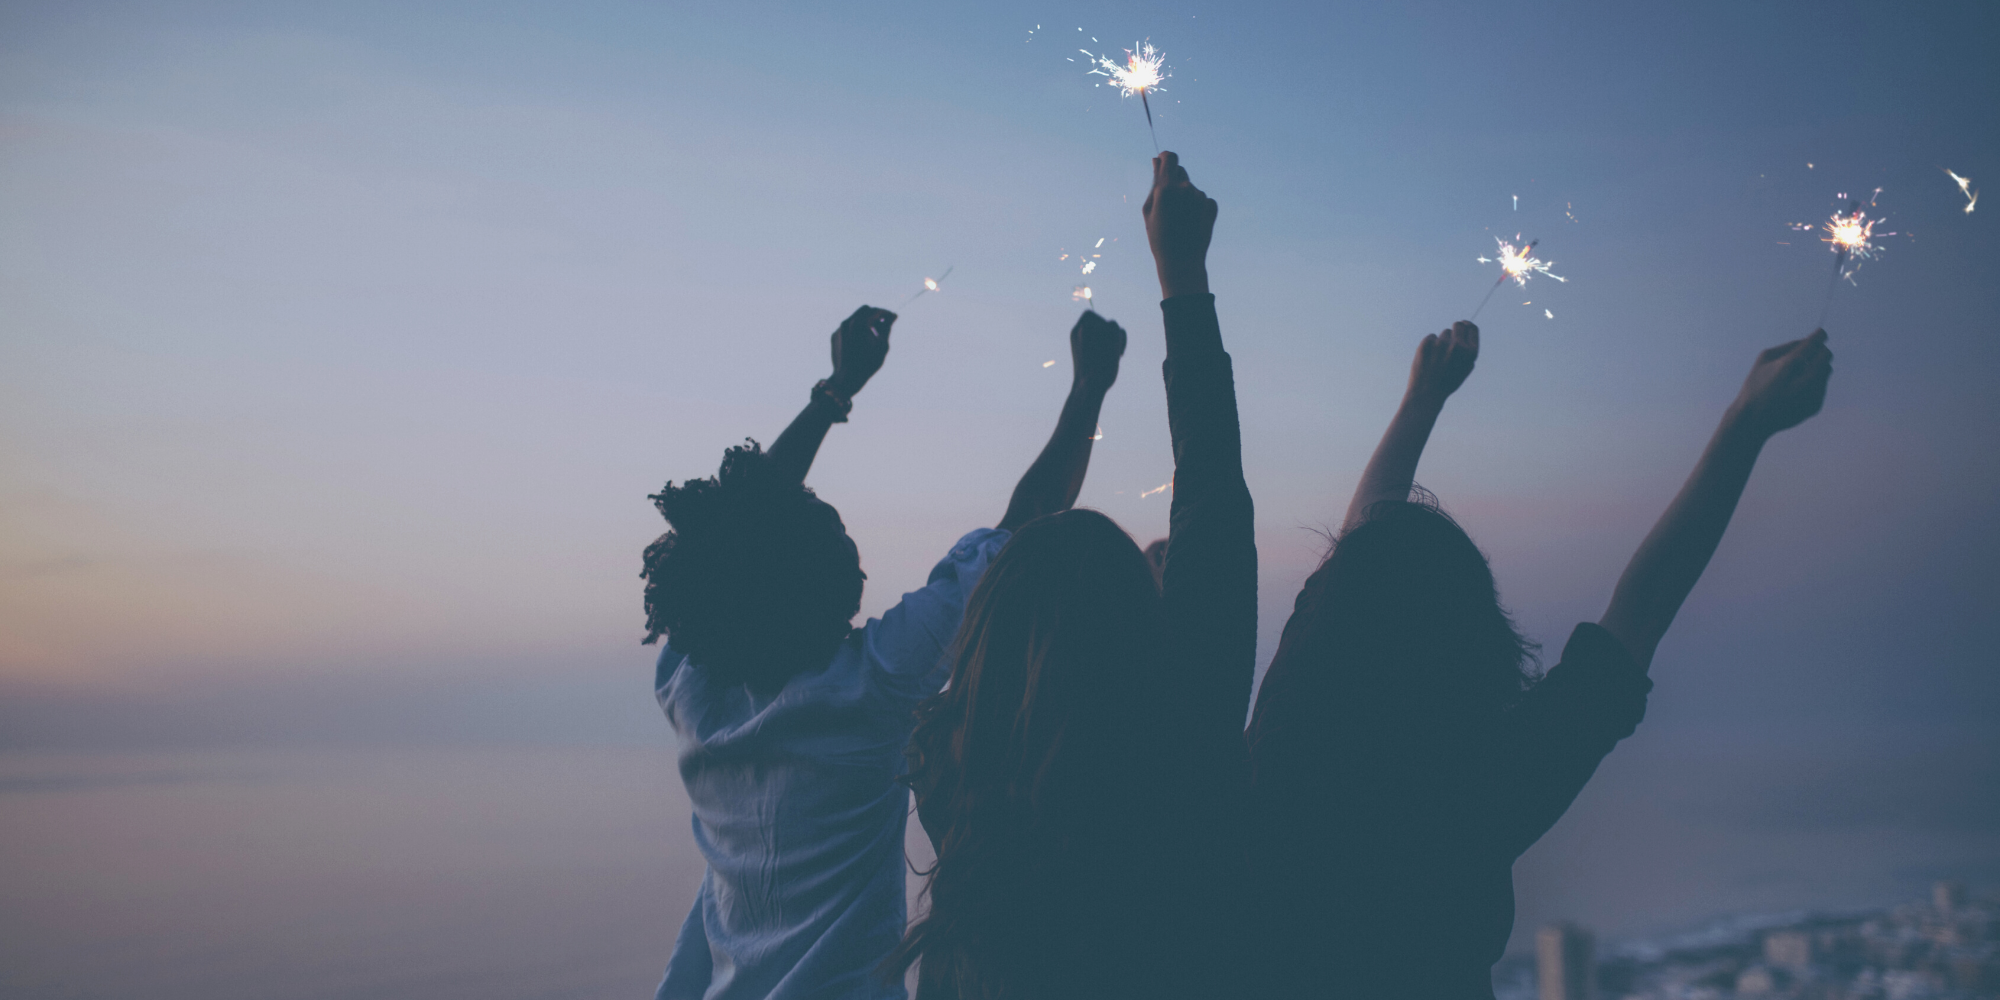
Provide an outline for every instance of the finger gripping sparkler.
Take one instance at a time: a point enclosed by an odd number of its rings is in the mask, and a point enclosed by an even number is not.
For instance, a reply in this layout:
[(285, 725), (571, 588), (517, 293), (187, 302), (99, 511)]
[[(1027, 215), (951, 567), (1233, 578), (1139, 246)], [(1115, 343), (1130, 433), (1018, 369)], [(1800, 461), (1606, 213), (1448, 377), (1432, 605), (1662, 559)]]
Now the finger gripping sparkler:
[(1126, 50), (1127, 58), (1123, 64), (1108, 56), (1099, 55), (1086, 50), (1079, 50), (1096, 61), (1088, 74), (1106, 76), (1112, 86), (1120, 91), (1122, 97), (1140, 96), (1151, 136), (1157, 153), (1159, 148), (1148, 99), (1149, 92), (1158, 89), (1161, 82), (1169, 73), (1163, 68), (1164, 56), (1149, 43), (1135, 43), (1135, 49)]

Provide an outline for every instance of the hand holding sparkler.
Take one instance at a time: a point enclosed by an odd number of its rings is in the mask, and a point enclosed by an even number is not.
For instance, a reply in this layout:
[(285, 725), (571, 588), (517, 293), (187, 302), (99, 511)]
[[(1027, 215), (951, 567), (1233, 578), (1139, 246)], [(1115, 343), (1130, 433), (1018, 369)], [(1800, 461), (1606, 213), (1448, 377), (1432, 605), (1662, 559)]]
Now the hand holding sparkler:
[(827, 382), (827, 388), (842, 398), (852, 398), (882, 366), (889, 348), (890, 329), (898, 316), (888, 310), (863, 305), (838, 327), (830, 339), (834, 372)]
[(1474, 368), (1479, 348), (1479, 329), (1469, 321), (1458, 321), (1450, 328), (1438, 334), (1427, 335), (1419, 345), (1412, 364), (1406, 397), (1440, 405), (1465, 382)]
[(1169, 151), (1153, 158), (1154, 183), (1142, 209), (1164, 299), (1185, 295), (1205, 294), (1209, 291), (1205, 260), (1220, 206), (1193, 186), (1176, 153)]
[(1106, 319), (1093, 311), (1085, 310), (1069, 333), (1073, 364), (1073, 386), (1103, 394), (1115, 383), (1121, 358), (1127, 346), (1127, 334), (1117, 323)]
[(1728, 421), (1760, 440), (1795, 426), (1819, 412), (1824, 400), (1831, 372), (1832, 353), (1826, 346), (1827, 333), (1822, 329), (1803, 339), (1790, 342), (1761, 352), (1729, 412)]
[(897, 316), (888, 310), (863, 305), (842, 322), (830, 338), (834, 372), (814, 386), (805, 406), (765, 453), (766, 468), (775, 476), (792, 483), (803, 483), (832, 424), (846, 421), (852, 406), (852, 397), (880, 369), (888, 353), (890, 329)]
[(1478, 328), (1469, 321), (1459, 321), (1447, 330), (1424, 337), (1417, 348), (1404, 397), (1364, 471), (1349, 504), (1344, 525), (1350, 528), (1362, 522), (1376, 503), (1408, 501), (1414, 488), (1415, 474), (1429, 438), (1449, 396), (1461, 386), (1473, 370), (1479, 349)]
[(1832, 368), (1824, 330), (1816, 330), (1811, 336), (1766, 350), (1759, 355), (1737, 399), (1732, 403), (1689, 478), (1630, 560), (1599, 623), (1624, 646), (1642, 671), (1648, 668), (1659, 643), (1719, 545), (1761, 451), (1771, 435), (1800, 423), (1820, 411)]
[(1118, 364), (1127, 343), (1123, 328), (1091, 311), (1085, 311), (1069, 333), (1075, 374), (1050, 440), (1016, 485), (1008, 507), (997, 526), (1002, 530), (1015, 530), (1038, 517), (1070, 509), (1080, 494), (1095, 441), (1102, 436), (1098, 423), (1102, 403), (1117, 378)]

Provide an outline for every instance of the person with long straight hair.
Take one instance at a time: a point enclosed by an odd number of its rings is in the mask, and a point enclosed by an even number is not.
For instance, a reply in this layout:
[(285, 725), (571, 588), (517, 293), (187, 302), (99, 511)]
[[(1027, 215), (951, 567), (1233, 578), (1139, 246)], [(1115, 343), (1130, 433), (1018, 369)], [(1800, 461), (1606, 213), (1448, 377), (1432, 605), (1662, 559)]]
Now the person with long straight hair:
[(1232, 898), (1241, 851), (1234, 831), (1247, 781), (1243, 730), (1255, 660), (1256, 568), (1250, 495), (1243, 478), (1232, 369), (1223, 347), (1204, 262), (1218, 209), (1168, 151), (1154, 160), (1154, 185), (1143, 209), (1164, 299), (1166, 393), (1175, 464), (1169, 540), (1159, 583), (1135, 540), (1101, 512), (1077, 509), (1042, 517), (1016, 531), (974, 592), (952, 652), (949, 687), (921, 706), (910, 750), (919, 817), (938, 854), (927, 889), (928, 913), (910, 929), (890, 975), (918, 961), (918, 1000), (1217, 997), (1238, 954)]
[(1644, 713), (1653, 652), (1716, 549), (1766, 440), (1819, 411), (1832, 369), (1824, 332), (1763, 351), (1686, 483), (1629, 562), (1600, 621), (1576, 626), (1557, 665), (1537, 679), (1529, 669), (1531, 648), (1502, 607), (1486, 559), (1463, 529), (1412, 483), (1420, 455), (1445, 401), (1470, 375), (1479, 347), (1477, 327), (1463, 321), (1419, 345), (1404, 400), (1365, 471), (1336, 545), (1302, 590), (1262, 687), (1250, 729), (1262, 946), (1257, 959), (1261, 996), (1491, 1000), (1491, 965), (1502, 956), (1513, 922), (1511, 865), (1562, 815), (1615, 743), (1633, 732)]

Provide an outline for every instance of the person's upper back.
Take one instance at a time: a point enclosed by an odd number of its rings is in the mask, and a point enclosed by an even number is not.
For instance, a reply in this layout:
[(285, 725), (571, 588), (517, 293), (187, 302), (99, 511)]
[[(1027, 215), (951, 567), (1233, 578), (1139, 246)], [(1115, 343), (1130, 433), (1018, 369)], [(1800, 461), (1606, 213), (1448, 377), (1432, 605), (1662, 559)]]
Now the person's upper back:
[(932, 572), (928, 584), (848, 636), (824, 667), (795, 674), (775, 693), (759, 694), (743, 683), (719, 683), (670, 645), (660, 658), (655, 692), (680, 741), (679, 768), (692, 805), (695, 837), (709, 864), (701, 915), (715, 971), (707, 996), (901, 995), (900, 983), (870, 992), (828, 986), (832, 980), (865, 985), (904, 931), (903, 836), (908, 798), (895, 779), (902, 770), (914, 705), (942, 684), (941, 654), (956, 632), (967, 596), (1009, 534), (983, 528), (962, 538)]

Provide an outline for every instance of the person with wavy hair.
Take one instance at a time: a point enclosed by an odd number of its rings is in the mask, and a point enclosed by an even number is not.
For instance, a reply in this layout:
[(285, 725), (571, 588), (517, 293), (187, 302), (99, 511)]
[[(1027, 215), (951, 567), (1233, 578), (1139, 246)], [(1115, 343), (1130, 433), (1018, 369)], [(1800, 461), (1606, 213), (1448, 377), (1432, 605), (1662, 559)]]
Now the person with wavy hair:
[(1219, 997), (1236, 954), (1232, 900), (1241, 851), (1234, 831), (1248, 774), (1242, 735), (1255, 659), (1256, 571), (1251, 498), (1244, 481), (1231, 361), (1224, 349), (1204, 263), (1218, 209), (1168, 151), (1154, 160), (1154, 186), (1143, 210), (1164, 298), (1166, 395), (1175, 462), (1169, 539), (1159, 582), (1137, 543), (1109, 517), (1091, 510), (1071, 510), (1039, 518), (1017, 531), (976, 588), (950, 656), (950, 685), (922, 705), (910, 747), (920, 820), (938, 855), (926, 892), (928, 908), (886, 971), (892, 976), (918, 962), (918, 1000)]
[(1100, 406), (1114, 381), (1127, 337), (1121, 327), (1087, 310), (1070, 332), (1074, 378), (1051, 439), (1018, 483), (998, 527), (975, 530), (957, 541), (921, 588), (858, 628), (852, 626), (865, 580), (858, 551), (834, 509), (803, 483), (831, 423), (845, 421), (854, 395), (884, 363), (894, 314), (863, 305), (832, 334), (833, 374), (813, 387), (808, 404), (766, 453), (754, 441), (727, 451), (717, 476), (668, 486), (652, 498), (672, 528), (644, 552), (647, 643), (666, 636), (654, 681), (657, 697), (679, 740), (679, 769), (693, 809), (693, 829), (708, 868), (657, 991), (660, 1000), (900, 1000), (907, 991), (876, 972), (901, 939), (906, 925), (904, 842), (909, 796), (898, 782), (916, 703), (940, 689), (944, 647), (959, 625), (966, 598), (1016, 528), (1074, 504), (1086, 475)]
[(1763, 352), (1686, 484), (1632, 558), (1601, 620), (1576, 626), (1557, 665), (1537, 677), (1530, 645), (1502, 607), (1487, 560), (1463, 529), (1413, 482), (1419, 458), (1445, 402), (1471, 373), (1479, 349), (1478, 328), (1463, 321), (1419, 344), (1403, 402), (1362, 476), (1337, 542), (1302, 590), (1260, 691), (1248, 735), (1252, 756), (1260, 930), (1254, 996), (1492, 1000), (1491, 965), (1501, 957), (1513, 925), (1512, 863), (1559, 819), (1616, 743), (1632, 733), (1644, 714), (1653, 652), (1718, 545), (1765, 441), (1819, 411), (1832, 369), (1823, 331)]

